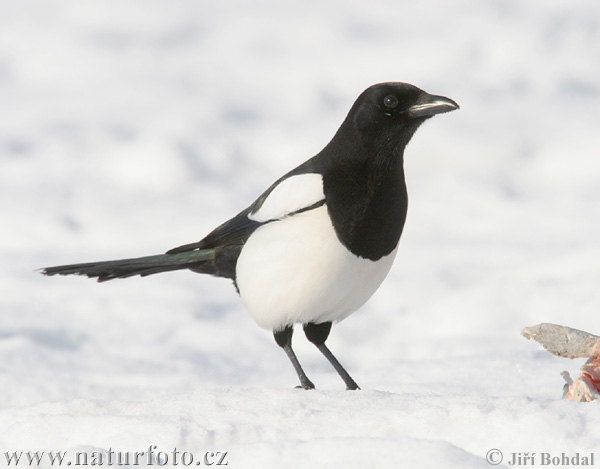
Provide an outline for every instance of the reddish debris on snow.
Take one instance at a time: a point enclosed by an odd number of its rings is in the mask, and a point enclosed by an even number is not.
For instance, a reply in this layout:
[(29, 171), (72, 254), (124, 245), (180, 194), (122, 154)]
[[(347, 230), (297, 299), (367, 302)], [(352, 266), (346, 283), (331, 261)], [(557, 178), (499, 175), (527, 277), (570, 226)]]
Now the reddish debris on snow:
[(581, 368), (580, 375), (574, 382), (565, 370), (562, 375), (566, 382), (564, 389), (563, 398), (579, 402), (588, 402), (600, 398), (600, 337), (592, 334), (565, 326), (544, 323), (526, 328), (520, 333), (528, 339), (532, 338), (543, 346), (546, 350), (555, 355), (568, 358), (591, 357)]

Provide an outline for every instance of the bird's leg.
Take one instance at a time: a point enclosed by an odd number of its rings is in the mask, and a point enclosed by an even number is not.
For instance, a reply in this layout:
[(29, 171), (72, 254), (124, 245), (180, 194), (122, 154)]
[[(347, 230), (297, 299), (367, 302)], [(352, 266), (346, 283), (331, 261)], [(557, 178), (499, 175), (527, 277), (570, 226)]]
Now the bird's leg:
[(301, 383), (300, 387), (304, 389), (314, 389), (315, 387), (313, 383), (309, 380), (301, 366), (291, 346), (293, 331), (293, 327), (291, 325), (282, 330), (273, 332), (275, 340), (280, 347), (282, 347), (288, 357), (292, 363)]
[(338, 361), (325, 344), (327, 338), (331, 329), (332, 323), (330, 322), (326, 322), (320, 324), (308, 323), (303, 326), (305, 334), (308, 340), (314, 344), (329, 361), (333, 366), (345, 383), (347, 390), (355, 390), (360, 388)]

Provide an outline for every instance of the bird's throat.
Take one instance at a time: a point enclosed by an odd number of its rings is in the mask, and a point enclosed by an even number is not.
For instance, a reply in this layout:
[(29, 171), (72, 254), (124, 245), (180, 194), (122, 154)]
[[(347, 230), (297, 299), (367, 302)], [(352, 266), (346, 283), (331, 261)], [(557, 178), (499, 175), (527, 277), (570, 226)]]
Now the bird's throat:
[(371, 160), (339, 172), (324, 177), (324, 187), (329, 213), (337, 235), (341, 242), (355, 255), (375, 261), (389, 254), (396, 248), (402, 232), (407, 213), (407, 195), (402, 162), (402, 152), (393, 155), (389, 153), (383, 157), (379, 155)]

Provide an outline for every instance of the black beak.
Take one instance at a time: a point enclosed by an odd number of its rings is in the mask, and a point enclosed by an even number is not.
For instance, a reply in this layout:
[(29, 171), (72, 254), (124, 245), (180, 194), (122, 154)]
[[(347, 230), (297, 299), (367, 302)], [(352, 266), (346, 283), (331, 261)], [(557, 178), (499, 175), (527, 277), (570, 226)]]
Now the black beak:
[(437, 114), (453, 111), (459, 109), (459, 105), (454, 101), (448, 98), (441, 96), (430, 95), (424, 92), (419, 98), (416, 104), (406, 110), (407, 114), (412, 118), (431, 117)]

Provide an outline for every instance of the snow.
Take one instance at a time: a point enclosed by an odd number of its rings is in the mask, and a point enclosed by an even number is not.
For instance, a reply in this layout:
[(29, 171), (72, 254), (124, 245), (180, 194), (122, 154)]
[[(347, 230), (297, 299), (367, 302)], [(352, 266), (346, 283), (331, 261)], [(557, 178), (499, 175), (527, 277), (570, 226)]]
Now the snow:
[[(5, 451), (144, 451), (152, 444), (160, 451), (191, 451), (199, 462), (204, 451), (227, 451), (229, 467), (490, 467), (484, 458), (491, 448), (503, 451), (505, 465), (513, 453), (590, 453), (600, 445), (600, 407), (561, 401), (563, 369), (575, 374), (584, 361), (555, 358), (520, 336), (521, 328), (547, 321), (600, 334), (600, 157), (600, 4), (594, 0), (470, 0), (409, 2), (309, 0), (303, 2), (155, 0), (103, 2), (0, 0), (0, 216), (3, 222), (0, 249), (0, 465), (6, 465)], [(350, 393), (319, 352), (297, 332), (295, 352), (318, 390), (298, 390), (293, 368), (270, 334), (253, 323), (229, 282), (184, 272), (98, 284), (83, 278), (45, 278), (34, 271), (43, 266), (155, 254), (197, 239), (250, 203), (279, 176), (323, 148), (359, 93), (372, 83), (401, 80), (458, 101), (462, 110), (432, 119), (418, 131), (405, 154), (410, 202), (407, 224), (395, 264), (379, 292), (361, 310), (334, 327), (328, 344), (363, 390)]]

